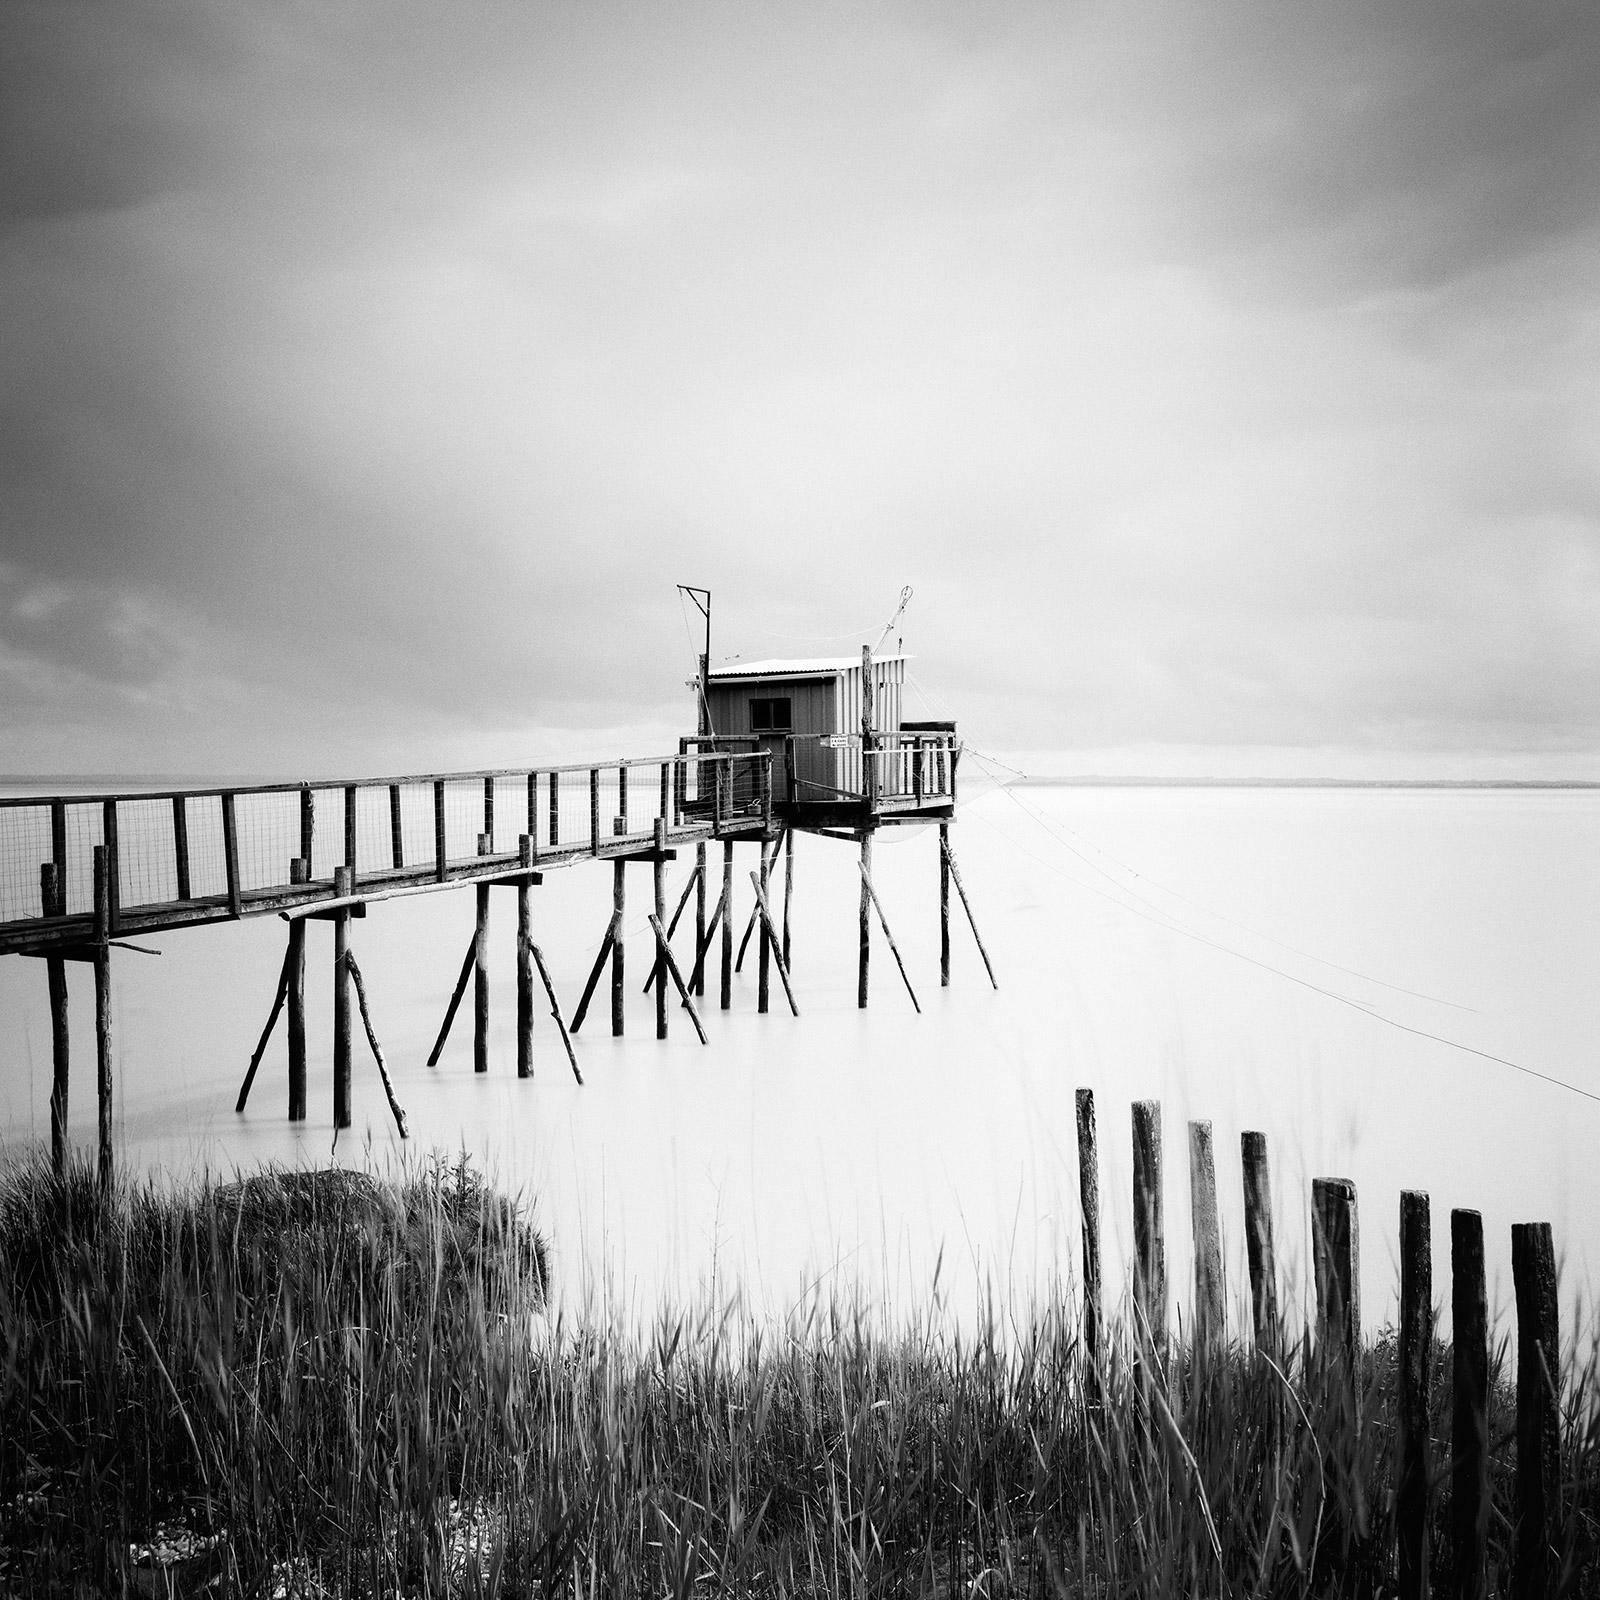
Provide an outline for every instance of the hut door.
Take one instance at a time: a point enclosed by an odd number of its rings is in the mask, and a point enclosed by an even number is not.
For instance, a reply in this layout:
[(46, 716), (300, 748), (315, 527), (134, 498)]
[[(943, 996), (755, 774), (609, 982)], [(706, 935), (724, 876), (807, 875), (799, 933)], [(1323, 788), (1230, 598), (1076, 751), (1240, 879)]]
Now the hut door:
[(793, 704), (790, 696), (753, 697), (750, 701), (750, 726), (760, 745), (771, 753), (773, 789), (775, 796), (782, 797), (786, 792), (786, 739), (793, 731)]

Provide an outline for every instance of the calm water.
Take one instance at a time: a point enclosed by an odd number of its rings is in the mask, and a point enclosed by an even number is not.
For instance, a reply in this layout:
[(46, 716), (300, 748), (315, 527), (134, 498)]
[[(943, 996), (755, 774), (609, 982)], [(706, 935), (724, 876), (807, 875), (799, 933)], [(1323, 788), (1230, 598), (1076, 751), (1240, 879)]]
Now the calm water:
[[(1448, 1290), (1448, 1208), (1481, 1208), (1489, 1235), (1492, 1297), (1510, 1304), (1509, 1224), (1548, 1218), (1566, 1259), (1567, 1293), (1585, 1292), (1600, 1251), (1600, 1104), (1484, 1058), (1496, 1055), (1599, 1094), (1600, 800), (1593, 792), (1035, 788), (987, 793), (964, 808), (953, 839), (1003, 988), (994, 994), (958, 921), (953, 988), (937, 986), (937, 834), (879, 835), (876, 878), (924, 1011), (915, 1015), (881, 939), (874, 946), (872, 1009), (855, 1008), (856, 851), (846, 843), (801, 838), (792, 918), (800, 1021), (782, 1007), (757, 1017), (752, 957), (727, 1015), (710, 999), (707, 1049), (678, 1014), (669, 1044), (653, 1040), (653, 1002), (643, 995), (650, 873), (630, 868), (629, 1038), (611, 1040), (604, 998), (578, 1040), (587, 1086), (575, 1086), (541, 1008), (534, 1083), (514, 1080), (514, 898), (495, 893), (492, 1074), (474, 1077), (466, 1014), (438, 1070), (423, 1065), (471, 931), (473, 895), (463, 892), (376, 905), (352, 935), (417, 1150), (465, 1148), (535, 1198), (568, 1306), (604, 1292), (637, 1314), (708, 1290), (781, 1312), (817, 1288), (860, 1287), (893, 1316), (922, 1307), (935, 1280), (949, 1314), (966, 1318), (983, 1295), (1018, 1305), (1059, 1271), (1076, 1278), (1078, 1226), (1073, 1089), (1093, 1086), (1099, 1106), (1109, 1271), (1120, 1272), (1130, 1225), (1129, 1102), (1159, 1097), (1166, 1122), (1169, 1279), (1186, 1308), (1190, 1278), (1186, 1118), (1214, 1122), (1231, 1292), (1244, 1282), (1237, 1151), (1243, 1128), (1270, 1136), (1280, 1244), (1297, 1279), (1306, 1249), (1305, 1197), (1313, 1174), (1353, 1177), (1361, 1200), (1365, 1325), (1393, 1314), (1398, 1190), (1421, 1187), (1433, 1195), (1436, 1287)], [(114, 961), (121, 1158), (144, 1169), (247, 1168), (268, 1160), (390, 1163), (400, 1151), (371, 1059), (357, 1046), (355, 1128), (333, 1141), (328, 930), (315, 924), (310, 939), (311, 1122), (286, 1124), (283, 1041), (273, 1043), (243, 1118), (231, 1106), (274, 990), (285, 929), (276, 919), (165, 935), (161, 960), (119, 953)], [(48, 1137), (49, 1048), (42, 967), (19, 959), (0, 963), (0, 1128), (8, 1152)], [(610, 872), (586, 865), (549, 874), (535, 897), (535, 929), (570, 1013), (610, 912)], [(74, 967), (74, 1137), (93, 1141), (92, 984)]]

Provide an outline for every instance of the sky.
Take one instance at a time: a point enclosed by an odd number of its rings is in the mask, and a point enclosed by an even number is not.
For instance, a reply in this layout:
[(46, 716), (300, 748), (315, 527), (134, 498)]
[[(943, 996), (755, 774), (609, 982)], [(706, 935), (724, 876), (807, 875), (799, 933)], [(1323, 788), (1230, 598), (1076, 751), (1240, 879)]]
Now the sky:
[(1507, 772), (1600, 774), (1600, 15), (1592, 5), (1246, 3), (866, 5), (277, 3), (6, 0), (0, 34), (0, 773), (331, 775), (658, 753), (691, 727), (700, 622), (675, 585), (714, 590), (713, 658), (844, 653), (881, 637), (905, 586), (915, 709), (956, 717), (974, 746), (1072, 763), (1367, 771), (1387, 763), (1476, 762)]

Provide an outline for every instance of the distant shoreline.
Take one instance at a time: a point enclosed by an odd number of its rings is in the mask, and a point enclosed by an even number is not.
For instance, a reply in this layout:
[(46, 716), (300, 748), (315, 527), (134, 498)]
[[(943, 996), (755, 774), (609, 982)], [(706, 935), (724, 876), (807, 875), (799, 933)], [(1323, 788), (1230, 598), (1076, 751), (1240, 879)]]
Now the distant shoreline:
[(1294, 788), (1307, 789), (1340, 788), (1402, 790), (1548, 790), (1579, 791), (1600, 789), (1600, 780), (1559, 779), (1537, 780), (1494, 779), (1383, 779), (1299, 777), (1185, 777), (1072, 775), (1064, 776), (1021, 776), (1002, 786), (1085, 787), (1242, 788)]

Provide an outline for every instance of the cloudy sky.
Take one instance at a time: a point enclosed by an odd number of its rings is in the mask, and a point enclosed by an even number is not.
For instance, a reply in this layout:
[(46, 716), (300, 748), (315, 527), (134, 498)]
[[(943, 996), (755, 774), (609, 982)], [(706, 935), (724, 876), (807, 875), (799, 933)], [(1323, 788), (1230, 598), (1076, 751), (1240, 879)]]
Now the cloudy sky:
[(989, 750), (1335, 750), (1351, 760), (1480, 756), (1561, 769), (1600, 755), (1600, 17), (1594, 6), (1300, 3), (793, 5), (126, 3), (6, 0), (0, 34), (0, 771), (322, 773), (652, 751), (690, 721), (694, 649), (675, 583), (715, 590), (716, 656), (833, 653), (875, 640), (909, 583), (903, 632), (918, 685)]

